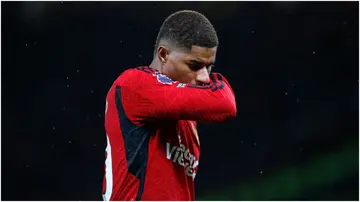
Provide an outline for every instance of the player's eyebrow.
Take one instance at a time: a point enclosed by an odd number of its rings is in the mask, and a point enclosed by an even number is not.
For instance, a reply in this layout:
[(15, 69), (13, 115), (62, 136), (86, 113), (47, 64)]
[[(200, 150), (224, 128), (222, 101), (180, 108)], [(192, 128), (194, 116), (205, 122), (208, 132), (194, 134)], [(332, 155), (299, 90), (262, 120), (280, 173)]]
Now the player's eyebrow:
[(206, 64), (206, 66), (214, 65), (215, 64), (215, 60), (213, 61), (209, 64), (207, 64), (198, 60), (191, 60), (189, 61), (195, 64), (200, 66)]

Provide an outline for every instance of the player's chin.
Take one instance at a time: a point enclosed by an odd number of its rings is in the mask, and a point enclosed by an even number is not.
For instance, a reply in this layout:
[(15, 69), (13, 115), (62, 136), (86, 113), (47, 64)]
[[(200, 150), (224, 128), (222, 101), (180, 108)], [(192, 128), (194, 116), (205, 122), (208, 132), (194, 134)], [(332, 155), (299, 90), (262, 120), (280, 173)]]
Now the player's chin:
[(179, 82), (184, 83), (192, 85), (198, 85), (196, 81), (192, 81), (184, 80)]
[(201, 82), (196, 82), (196, 85), (203, 86), (207, 85), (206, 84)]

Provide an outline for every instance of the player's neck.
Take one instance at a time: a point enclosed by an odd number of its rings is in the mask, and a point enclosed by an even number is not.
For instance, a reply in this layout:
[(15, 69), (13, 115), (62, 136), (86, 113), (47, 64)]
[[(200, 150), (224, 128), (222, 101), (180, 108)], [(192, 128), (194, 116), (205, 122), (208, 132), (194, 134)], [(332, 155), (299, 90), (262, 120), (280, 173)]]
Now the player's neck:
[(159, 72), (163, 72), (161, 70), (161, 65), (160, 61), (156, 58), (155, 57), (150, 65), (150, 67), (159, 71)]

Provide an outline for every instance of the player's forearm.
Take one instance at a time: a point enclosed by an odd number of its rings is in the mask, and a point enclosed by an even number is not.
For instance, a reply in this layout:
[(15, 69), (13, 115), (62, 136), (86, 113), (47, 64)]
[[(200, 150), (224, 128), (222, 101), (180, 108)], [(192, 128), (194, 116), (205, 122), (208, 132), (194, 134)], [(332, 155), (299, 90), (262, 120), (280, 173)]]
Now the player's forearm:
[(217, 122), (221, 122), (232, 118), (236, 116), (237, 112), (236, 104), (234, 98), (227, 97), (217, 102), (217, 106), (209, 106), (209, 107), (202, 115), (197, 121), (200, 122), (213, 123)]
[(214, 73), (210, 75), (212, 80), (210, 86), (197, 86), (177, 83), (169, 84), (163, 84), (159, 82), (153, 77), (146, 77), (147, 80), (143, 80), (144, 83), (149, 83), (149, 85), (140, 85), (134, 88), (134, 85), (129, 84), (121, 86), (122, 92), (122, 99), (125, 110), (132, 121), (143, 120), (159, 120), (163, 119), (172, 120), (191, 120), (203, 122), (220, 122), (235, 116), (236, 114), (236, 106), (234, 94), (229, 84), (225, 78), (219, 74)]
[(236, 103), (234, 95), (229, 85), (227, 83), (226, 86), (220, 91), (215, 93), (210, 97), (203, 102), (195, 105), (193, 110), (198, 111), (198, 113), (194, 114), (196, 116), (189, 120), (192, 120), (200, 122), (209, 122), (207, 123), (216, 122), (221, 122), (227, 120), (236, 116), (237, 112)]
[(235, 97), (232, 89), (229, 83), (222, 75), (216, 73), (211, 75), (211, 77), (213, 84), (217, 84), (218, 89), (216, 90), (213, 88), (211, 95), (203, 98), (205, 98), (203, 102), (199, 103), (198, 107), (203, 107), (203, 113), (200, 113), (200, 117), (195, 121), (204, 122), (221, 122), (236, 116), (237, 112)]
[(220, 122), (236, 116), (236, 104), (234, 95), (228, 83), (226, 81), (223, 86), (215, 91), (210, 89), (204, 90), (196, 89), (189, 89), (189, 91), (178, 91), (177, 93), (169, 91), (163, 93), (168, 99), (157, 99), (152, 105), (147, 107), (150, 118), (157, 119), (189, 120), (192, 120), (202, 122)]

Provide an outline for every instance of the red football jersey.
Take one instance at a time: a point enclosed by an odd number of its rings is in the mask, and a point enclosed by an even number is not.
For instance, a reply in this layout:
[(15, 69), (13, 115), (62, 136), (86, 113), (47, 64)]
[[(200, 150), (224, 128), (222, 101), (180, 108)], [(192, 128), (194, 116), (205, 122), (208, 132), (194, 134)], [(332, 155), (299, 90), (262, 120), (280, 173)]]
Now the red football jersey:
[(196, 127), (196, 121), (209, 122), (218, 122), (236, 116), (236, 106), (233, 92), (228, 82), (222, 75), (215, 73), (210, 74), (211, 81), (210, 85), (204, 86), (193, 85), (176, 82), (150, 67), (140, 67), (124, 71), (113, 84), (108, 93), (106, 102), (105, 123), (107, 141), (105, 167), (105, 174), (103, 188), (103, 200), (117, 200), (121, 201), (136, 200), (195, 200), (194, 185), (194, 179), (198, 170), (200, 151), (200, 145)]

